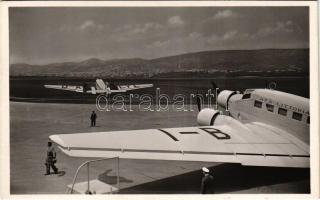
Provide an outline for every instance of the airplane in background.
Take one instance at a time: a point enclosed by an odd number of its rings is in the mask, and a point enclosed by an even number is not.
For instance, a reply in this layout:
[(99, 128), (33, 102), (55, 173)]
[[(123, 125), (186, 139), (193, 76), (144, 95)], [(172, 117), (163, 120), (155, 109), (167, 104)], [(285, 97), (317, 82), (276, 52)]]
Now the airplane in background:
[(144, 84), (124, 85), (116, 85), (106, 82), (105, 82), (101, 79), (96, 79), (96, 86), (91, 86), (91, 87), (86, 84), (82, 86), (61, 85), (44, 85), (45, 88), (63, 90), (81, 93), (100, 94), (104, 94), (108, 95), (112, 93), (123, 93), (128, 91), (140, 89), (153, 87), (153, 84)]
[(199, 126), (174, 128), (103, 132), (98, 132), (52, 135), (48, 137), (66, 154), (73, 157), (115, 157), (133, 159), (171, 160), (238, 163), (247, 166), (289, 167), (300, 168), (310, 168), (309, 132), (310, 126), (309, 99), (295, 95), (271, 89), (247, 89), (243, 94), (234, 91), (226, 90), (221, 91), (217, 97), (217, 104), (228, 111), (226, 116), (219, 110), (211, 108), (199, 108), (197, 119)]

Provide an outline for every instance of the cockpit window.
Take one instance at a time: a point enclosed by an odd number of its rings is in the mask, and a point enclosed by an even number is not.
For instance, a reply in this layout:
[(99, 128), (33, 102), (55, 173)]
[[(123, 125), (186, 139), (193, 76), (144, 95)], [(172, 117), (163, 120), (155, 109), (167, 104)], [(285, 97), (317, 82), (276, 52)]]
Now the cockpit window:
[(247, 99), (251, 98), (251, 93), (247, 93), (246, 95), (245, 93), (242, 97), (242, 99)]
[(287, 115), (287, 109), (281, 108), (278, 109), (278, 114), (285, 116)]
[(269, 112), (273, 112), (274, 110), (274, 105), (268, 104), (266, 104), (266, 107)]
[(302, 114), (301, 113), (293, 112), (292, 118), (296, 120), (301, 121), (302, 119)]
[(255, 100), (254, 105), (254, 106), (258, 108), (262, 108), (262, 102), (260, 101)]

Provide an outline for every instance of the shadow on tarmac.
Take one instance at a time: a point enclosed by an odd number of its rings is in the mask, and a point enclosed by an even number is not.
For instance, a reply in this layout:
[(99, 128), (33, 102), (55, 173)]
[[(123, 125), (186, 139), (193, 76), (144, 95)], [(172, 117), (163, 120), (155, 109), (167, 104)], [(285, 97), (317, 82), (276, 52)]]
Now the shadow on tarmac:
[[(213, 174), (215, 183), (215, 193), (228, 193), (263, 186), (269, 186), (283, 183), (299, 181), (303, 181), (307, 182), (294, 193), (310, 193), (310, 169), (287, 168), (265, 167), (243, 166), (239, 164), (222, 164), (210, 168), (210, 170)], [(196, 194), (199, 193), (202, 175), (201, 170), (195, 171), (167, 178), (151, 182), (120, 190), (120, 194)]]
[[(108, 184), (116, 184), (117, 182), (117, 176), (110, 176), (108, 175), (112, 170), (113, 169), (109, 169), (107, 170), (103, 173), (98, 176), (98, 180), (99, 180)], [(119, 178), (119, 182), (122, 183), (132, 183), (133, 181), (120, 176)]]

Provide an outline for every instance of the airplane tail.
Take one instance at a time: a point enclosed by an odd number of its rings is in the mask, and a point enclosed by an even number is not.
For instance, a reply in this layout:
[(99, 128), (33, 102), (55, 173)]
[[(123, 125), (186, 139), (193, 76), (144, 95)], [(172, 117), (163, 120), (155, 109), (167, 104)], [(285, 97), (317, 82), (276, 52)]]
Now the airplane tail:
[(102, 79), (96, 79), (96, 89), (99, 90), (106, 90), (106, 85)]

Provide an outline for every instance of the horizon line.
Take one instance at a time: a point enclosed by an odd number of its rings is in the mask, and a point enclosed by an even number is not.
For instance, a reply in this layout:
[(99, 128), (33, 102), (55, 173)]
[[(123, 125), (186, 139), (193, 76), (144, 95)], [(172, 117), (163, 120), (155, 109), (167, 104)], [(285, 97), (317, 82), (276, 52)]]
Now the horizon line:
[(229, 49), (213, 50), (193, 51), (188, 52), (179, 54), (170, 55), (166, 56), (162, 56), (154, 58), (146, 59), (147, 58), (136, 57), (118, 58), (104, 59), (97, 57), (89, 57), (86, 59), (81, 60), (77, 61), (67, 61), (53, 62), (41, 64), (32, 64), (24, 62), (10, 63), (10, 55), (9, 58), (9, 66), (12, 65), (24, 64), (34, 66), (42, 66), (54, 64), (70, 63), (74, 63), (83, 62), (88, 60), (95, 59), (103, 61), (122, 60), (136, 59), (140, 59), (148, 61), (158, 59), (170, 57), (181, 56), (189, 54), (199, 53), (208, 52), (228, 51), (240, 51), (267, 50), (303, 50), (310, 49), (310, 47), (305, 47), (307, 48), (270, 48), (244, 49)]

